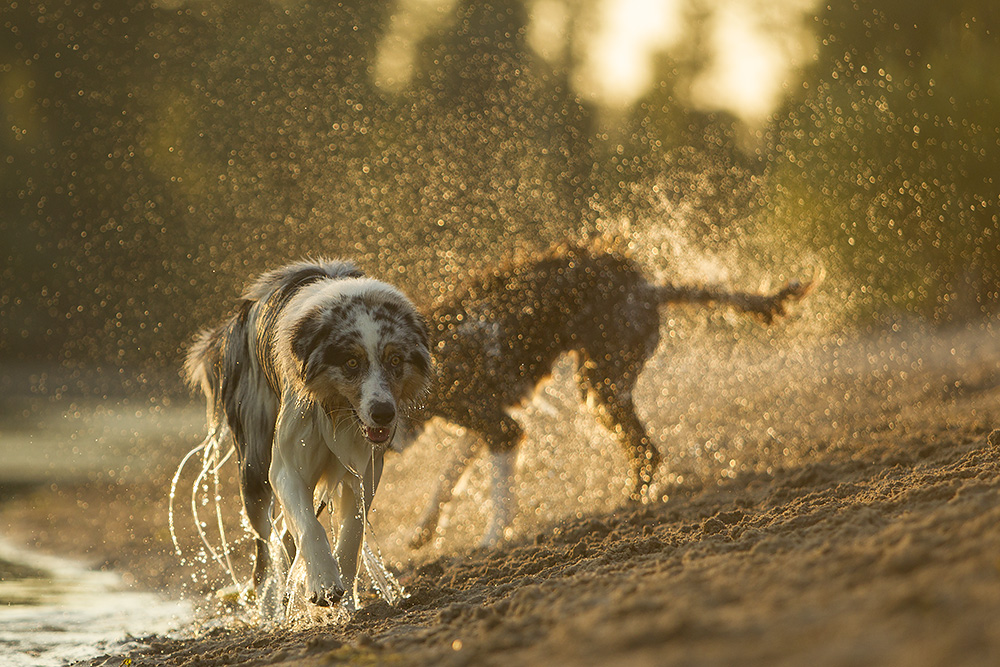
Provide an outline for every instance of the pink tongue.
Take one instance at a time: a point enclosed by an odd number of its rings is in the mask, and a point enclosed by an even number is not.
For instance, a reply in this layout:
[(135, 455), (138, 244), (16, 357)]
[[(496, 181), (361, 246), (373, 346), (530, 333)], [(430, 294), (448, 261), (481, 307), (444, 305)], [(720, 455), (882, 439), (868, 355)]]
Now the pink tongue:
[(391, 430), (387, 427), (375, 427), (377, 428), (366, 427), (365, 432), (366, 438), (373, 442), (378, 443), (384, 442), (389, 436)]

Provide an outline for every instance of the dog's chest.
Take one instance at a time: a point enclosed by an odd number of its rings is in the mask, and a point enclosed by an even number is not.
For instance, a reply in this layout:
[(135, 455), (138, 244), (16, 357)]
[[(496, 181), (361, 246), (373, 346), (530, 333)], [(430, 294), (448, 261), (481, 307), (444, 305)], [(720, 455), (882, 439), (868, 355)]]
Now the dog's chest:
[[(326, 475), (330, 483), (338, 483), (346, 472), (360, 479), (369, 469), (376, 456), (380, 456), (365, 439), (351, 419), (346, 417), (336, 420), (332, 419), (324, 413), (319, 419), (319, 434), (322, 441), (333, 455)], [(337, 477), (336, 482), (331, 478)]]

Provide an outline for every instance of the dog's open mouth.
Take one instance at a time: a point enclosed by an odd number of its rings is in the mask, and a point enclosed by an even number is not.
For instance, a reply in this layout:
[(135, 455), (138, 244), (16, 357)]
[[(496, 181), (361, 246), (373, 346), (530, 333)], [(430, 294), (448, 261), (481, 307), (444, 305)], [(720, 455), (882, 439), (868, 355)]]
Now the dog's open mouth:
[(390, 438), (392, 434), (392, 427), (372, 427), (362, 424), (361, 426), (361, 430), (365, 438), (374, 444), (385, 444)]

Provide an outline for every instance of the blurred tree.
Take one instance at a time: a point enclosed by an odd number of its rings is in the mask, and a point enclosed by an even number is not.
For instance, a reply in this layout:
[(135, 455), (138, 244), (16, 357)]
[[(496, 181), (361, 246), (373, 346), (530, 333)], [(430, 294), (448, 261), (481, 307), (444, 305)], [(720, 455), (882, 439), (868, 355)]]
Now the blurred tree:
[(1000, 204), (1000, 119), (995, 106), (1000, 97), (1000, 80), (986, 74), (1000, 64), (998, 8), (992, 3), (970, 0), (954, 3), (884, 1), (831, 5), (817, 17), (827, 34), (815, 66), (807, 73), (802, 92), (780, 116), (773, 135), (772, 173), (789, 226), (801, 226), (800, 220), (812, 220), (809, 242), (830, 249), (854, 284), (890, 307), (912, 309), (938, 319), (962, 319), (996, 311), (999, 261), (997, 208)]
[[(986, 0), (836, 3), (812, 12), (812, 0), (671, 1), (451, 0), (394, 3), (240, 0), (162, 0), (158, 2), (18, 0), (0, 9), (0, 239), (0, 359), (176, 368), (181, 344), (220, 315), (252, 273), (307, 254), (348, 255), (427, 300), (460, 275), (520, 246), (535, 247), (594, 232), (620, 216), (649, 231), (677, 223), (703, 248), (741, 247), (748, 254), (819, 252), (857, 317), (907, 308), (941, 320), (996, 310), (998, 271), (998, 80), (997, 8)], [(617, 87), (586, 69), (599, 67), (603, 77), (630, 76)]]

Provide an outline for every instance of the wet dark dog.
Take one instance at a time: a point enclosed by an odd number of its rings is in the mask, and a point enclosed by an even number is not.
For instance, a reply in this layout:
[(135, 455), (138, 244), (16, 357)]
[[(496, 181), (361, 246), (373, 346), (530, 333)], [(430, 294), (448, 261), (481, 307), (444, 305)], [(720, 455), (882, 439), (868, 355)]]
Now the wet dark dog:
[[(253, 581), (263, 605), (276, 605), (284, 586), (282, 575), (289, 564), (273, 560), (267, 547), (275, 515), (279, 509), (291, 537), (284, 542), (290, 557), (304, 561), (307, 597), (318, 605), (329, 606), (351, 591), (348, 601), (353, 604), (359, 553), (363, 542), (365, 518), (381, 476), (384, 452), (394, 437), (401, 413), (423, 396), (431, 375), (426, 323), (402, 293), (391, 285), (367, 278), (351, 264), (337, 261), (297, 263), (263, 275), (245, 292), (233, 316), (216, 329), (204, 332), (187, 356), (186, 370), (189, 381), (204, 391), (208, 401), (210, 435), (205, 446), (218, 448), (228, 430), (232, 435), (239, 460), (239, 480), (244, 509), (256, 539)], [(334, 550), (314, 508), (329, 496), (339, 511), (339, 527)], [(275, 581), (268, 594), (259, 593), (266, 581)]]
[[(595, 410), (600, 421), (617, 437), (629, 461), (631, 499), (643, 499), (661, 457), (636, 413), (631, 394), (640, 372), (659, 344), (660, 306), (673, 303), (720, 304), (757, 316), (766, 322), (785, 313), (785, 303), (805, 297), (814, 284), (790, 283), (770, 296), (708, 287), (680, 287), (651, 284), (632, 260), (620, 254), (577, 247), (564, 247), (528, 261), (522, 261), (457, 290), (428, 314), (438, 377), (424, 411), (415, 422), (417, 430), (434, 415), (479, 434), (491, 454), (493, 473), (493, 513), (482, 544), (496, 545), (513, 517), (512, 481), (514, 452), (524, 432), (507, 411), (531, 396), (539, 382), (549, 375), (554, 362), (562, 353), (577, 353), (577, 379), (583, 396)], [(454, 486), (473, 457), (475, 442), (468, 441), (447, 467), (410, 543), (415, 549), (426, 543), (435, 532), (443, 506), (452, 498)]]

